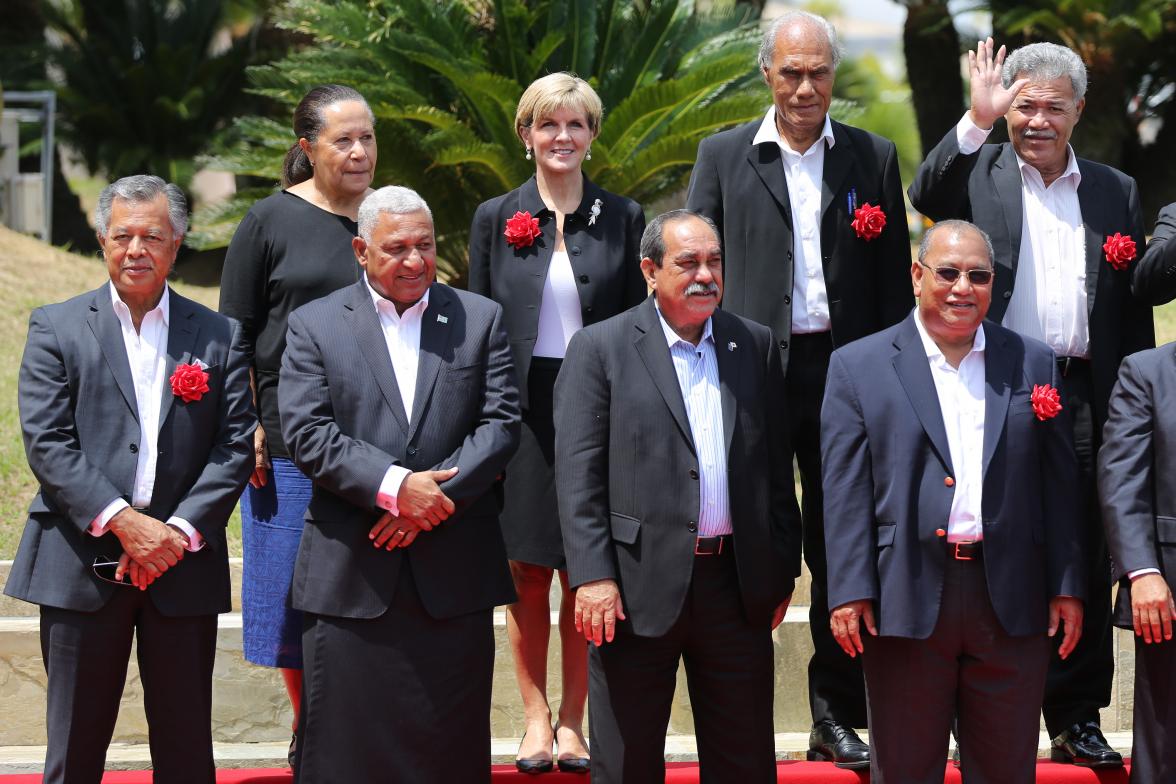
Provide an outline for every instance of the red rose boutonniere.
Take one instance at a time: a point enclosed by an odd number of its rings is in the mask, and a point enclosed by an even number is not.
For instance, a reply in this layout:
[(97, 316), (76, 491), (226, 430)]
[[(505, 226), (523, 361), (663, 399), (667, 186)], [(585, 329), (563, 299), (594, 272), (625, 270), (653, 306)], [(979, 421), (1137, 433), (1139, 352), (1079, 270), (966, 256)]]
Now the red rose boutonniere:
[(860, 207), (854, 210), (854, 220), (850, 223), (858, 237), (868, 241), (872, 240), (880, 235), (887, 222), (885, 214), (880, 207), (871, 205), (867, 202)]
[(198, 401), (209, 389), (208, 383), (209, 377), (202, 362), (198, 360), (193, 364), (178, 364), (170, 379), (173, 394), (181, 398), (186, 403)]
[(1115, 270), (1123, 270), (1127, 268), (1131, 260), (1135, 258), (1137, 250), (1136, 244), (1129, 234), (1125, 236), (1117, 232), (1112, 236), (1107, 236), (1103, 249), (1107, 260)]
[(1042, 421), (1055, 417), (1062, 409), (1059, 391), (1048, 384), (1043, 385), (1034, 385), (1031, 395), (1031, 402), (1033, 410), (1038, 419)]
[(517, 212), (506, 221), (504, 233), (507, 243), (518, 249), (531, 246), (541, 234), (538, 219), (531, 216), (529, 212)]

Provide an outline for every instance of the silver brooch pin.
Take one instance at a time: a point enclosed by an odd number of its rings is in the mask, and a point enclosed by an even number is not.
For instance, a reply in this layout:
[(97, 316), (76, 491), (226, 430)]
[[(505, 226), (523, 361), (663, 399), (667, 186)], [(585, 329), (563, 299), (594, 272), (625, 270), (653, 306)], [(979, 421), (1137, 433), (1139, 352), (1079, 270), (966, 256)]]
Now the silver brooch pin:
[(736, 342), (732, 341), (727, 344), (727, 350), (733, 352), (737, 347), (737, 346)]
[(437, 322), (444, 324), (448, 324), (448, 319), (445, 315), (437, 314)]
[(597, 197), (590, 209), (590, 215), (588, 225), (591, 226), (595, 223), (601, 212), (602, 204), (602, 200)]

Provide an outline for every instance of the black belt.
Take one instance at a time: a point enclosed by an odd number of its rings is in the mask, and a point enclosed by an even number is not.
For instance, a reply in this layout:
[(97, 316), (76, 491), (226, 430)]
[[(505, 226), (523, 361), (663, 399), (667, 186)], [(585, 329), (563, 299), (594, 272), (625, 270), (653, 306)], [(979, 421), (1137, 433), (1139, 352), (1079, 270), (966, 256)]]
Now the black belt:
[(962, 561), (978, 560), (983, 557), (983, 541), (961, 541), (959, 542), (947, 542), (947, 549), (949, 558)]
[(1065, 356), (1067, 357), (1057, 357), (1057, 365), (1059, 373), (1062, 377), (1066, 377), (1076, 372), (1089, 370), (1090, 364), (1089, 360), (1077, 357)]
[(721, 536), (698, 537), (696, 540), (695, 555), (700, 556), (720, 555), (726, 550), (730, 550), (732, 535), (719, 535)]

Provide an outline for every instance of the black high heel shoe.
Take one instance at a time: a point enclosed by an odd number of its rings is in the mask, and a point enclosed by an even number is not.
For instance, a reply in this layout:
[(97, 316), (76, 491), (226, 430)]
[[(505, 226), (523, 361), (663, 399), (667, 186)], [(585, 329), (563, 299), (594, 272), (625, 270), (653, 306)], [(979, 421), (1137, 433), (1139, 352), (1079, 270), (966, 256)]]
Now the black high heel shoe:
[[(589, 773), (590, 769), (590, 757), (573, 757), (571, 758), (557, 758), (556, 763), (558, 768), (561, 772), (581, 775)], [(558, 733), (559, 725), (557, 724), (554, 729), (554, 733)], [(558, 750), (558, 738), (556, 742)]]
[[(515, 762), (516, 768), (519, 772), (530, 775), (536, 775), (551, 772), (554, 767), (552, 759), (516, 758)], [(526, 731), (520, 741), (520, 748), (526, 736)]]

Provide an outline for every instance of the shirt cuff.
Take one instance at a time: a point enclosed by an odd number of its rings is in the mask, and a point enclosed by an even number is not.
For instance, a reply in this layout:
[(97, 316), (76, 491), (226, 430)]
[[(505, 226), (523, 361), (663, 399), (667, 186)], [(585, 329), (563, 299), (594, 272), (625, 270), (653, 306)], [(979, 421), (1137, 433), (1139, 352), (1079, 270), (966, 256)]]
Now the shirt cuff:
[(166, 521), (167, 525), (175, 528), (182, 532), (187, 536), (189, 541), (186, 548), (188, 552), (196, 552), (203, 548), (205, 542), (201, 535), (188, 521), (178, 517), (173, 516)]
[(956, 127), (956, 134), (957, 144), (961, 155), (971, 155), (980, 149), (993, 129), (980, 129), (972, 121), (966, 111)]
[(130, 506), (126, 500), (120, 497), (115, 499), (108, 504), (96, 518), (92, 521), (87, 530), (93, 537), (100, 537), (106, 533), (110, 520), (121, 510)]
[(1149, 574), (1161, 574), (1161, 571), (1157, 568), (1149, 567), (1131, 571), (1127, 573), (1128, 578), (1133, 581), (1139, 577)]
[(401, 466), (391, 465), (387, 470), (377, 494), (376, 505), (380, 508), (390, 512), (394, 515), (399, 515), (397, 497), (401, 486), (411, 471)]

